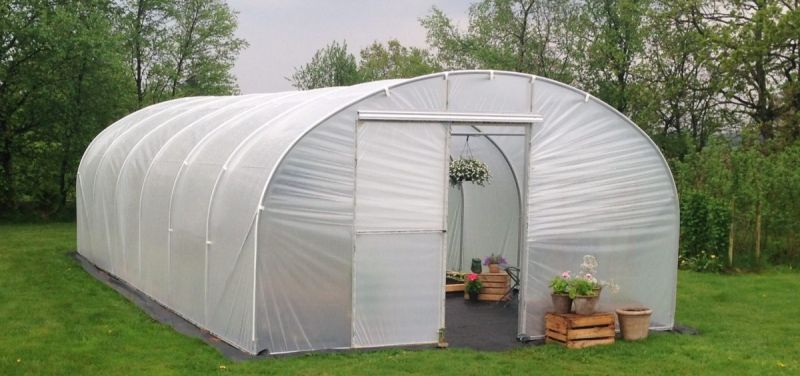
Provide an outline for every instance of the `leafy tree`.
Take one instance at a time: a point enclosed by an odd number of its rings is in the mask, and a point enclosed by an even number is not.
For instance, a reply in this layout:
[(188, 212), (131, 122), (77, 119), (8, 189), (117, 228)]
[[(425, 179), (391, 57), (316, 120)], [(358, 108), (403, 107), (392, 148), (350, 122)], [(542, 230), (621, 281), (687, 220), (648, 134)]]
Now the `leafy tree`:
[[(777, 125), (782, 115), (796, 113), (800, 100), (797, 95), (800, 61), (798, 57), (798, 27), (800, 23), (800, 11), (797, 1), (763, 0), (732, 0), (724, 2), (708, 1), (700, 8), (704, 18), (712, 23), (710, 36), (720, 52), (718, 58), (721, 71), (726, 81), (722, 91), (726, 99), (725, 105), (731, 106), (734, 111), (748, 116), (756, 127), (762, 140), (774, 139)], [(795, 116), (788, 116), (787, 123), (790, 129), (786, 134), (791, 136), (798, 133)]]
[(566, 0), (540, 1), (532, 0), (484, 0), (470, 6), (467, 30), (463, 32), (439, 9), (434, 7), (429, 15), (421, 19), (421, 23), (426, 30), (428, 43), (435, 49), (437, 58), (444, 67), (450, 69), (503, 69), (535, 74), (572, 83), (581, 72), (579, 64), (587, 40), (580, 34), (584, 31), (581, 26), (583, 9), (580, 1)]
[(206, 94), (232, 94), (238, 90), (230, 71), (240, 50), (246, 46), (246, 42), (234, 35), (237, 23), (235, 14), (223, 0), (124, 0), (121, 5), (124, 13), (123, 28), (127, 34), (131, 65), (139, 107), (179, 96)]
[(303, 90), (325, 87), (340, 86), (350, 85), (361, 82), (358, 72), (358, 68), (355, 56), (347, 51), (347, 45), (345, 41), (340, 44), (334, 40), (332, 43), (315, 53), (310, 62), (299, 68), (295, 68), (295, 71), (289, 79), (296, 88)]
[(702, 17), (694, 0), (673, 1), (655, 0), (647, 14), (645, 27), (649, 31), (645, 39), (643, 53), (648, 58), (633, 68), (645, 90), (641, 90), (635, 103), (641, 108), (637, 119), (657, 142), (668, 157), (681, 158), (693, 148), (698, 151), (707, 145), (709, 138), (726, 124), (733, 124), (727, 112), (722, 110), (719, 105), (720, 100), (721, 80), (714, 50), (709, 40), (709, 22)]
[[(143, 0), (139, 1), (91, 0), (8, 0), (0, 2), (0, 216), (7, 217), (20, 213), (33, 213), (47, 217), (61, 213), (70, 213), (74, 202), (74, 184), (81, 155), (90, 141), (102, 128), (140, 105), (175, 96), (236, 91), (229, 71), (235, 54), (243, 44), (231, 35), (236, 20), (225, 5), (217, 0), (175, 1)], [(127, 5), (141, 5), (140, 32), (135, 39), (130, 32), (137, 14), (128, 12)], [(132, 53), (138, 44), (140, 55)]]
[(420, 48), (402, 46), (398, 40), (390, 40), (385, 45), (376, 41), (369, 46), (361, 50), (358, 71), (360, 80), (367, 81), (396, 78), (408, 78), (438, 72), (441, 68), (428, 51)]
[(643, 25), (649, 5), (648, 0), (587, 0), (586, 5), (586, 13), (588, 21), (587, 34), (590, 39), (587, 54), (587, 66), (591, 73), (585, 77), (584, 87), (591, 91), (621, 112), (630, 115), (639, 108), (630, 103), (636, 98), (640, 91), (637, 87), (634, 68), (637, 61), (642, 59), (645, 32)]

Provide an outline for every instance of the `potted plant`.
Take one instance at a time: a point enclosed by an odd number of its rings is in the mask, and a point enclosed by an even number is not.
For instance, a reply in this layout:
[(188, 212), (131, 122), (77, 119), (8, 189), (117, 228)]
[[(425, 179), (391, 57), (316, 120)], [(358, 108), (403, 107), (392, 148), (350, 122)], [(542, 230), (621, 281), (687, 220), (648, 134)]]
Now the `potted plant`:
[(599, 281), (595, 276), (598, 267), (598, 263), (595, 257), (590, 255), (584, 255), (581, 267), (581, 271), (578, 276), (569, 280), (568, 287), (568, 292), (573, 301), (575, 308), (575, 313), (583, 315), (589, 315), (594, 313), (603, 287), (610, 287), (612, 293), (617, 293), (618, 287), (613, 282)]
[(507, 260), (501, 255), (496, 255), (492, 253), (491, 255), (485, 258), (483, 264), (488, 266), (490, 273), (501, 273), (501, 265), (504, 266), (507, 264)]
[(552, 279), (549, 286), (551, 289), (551, 298), (553, 305), (553, 309), (555, 313), (569, 313), (572, 306), (572, 299), (569, 295), (569, 282), (571, 279), (569, 271), (566, 271)]
[(463, 182), (470, 182), (482, 186), (489, 182), (490, 176), (488, 166), (483, 162), (473, 158), (469, 157), (456, 159), (450, 162), (449, 169), (450, 180), (452, 185), (459, 185)]
[(648, 338), (650, 318), (652, 314), (652, 310), (645, 307), (626, 307), (624, 308), (616, 309), (616, 311), (620, 326), (620, 330), (624, 339), (630, 341), (638, 340)]
[(470, 269), (473, 273), (480, 274), (482, 271), (481, 261), (480, 258), (472, 258), (471, 263), (471, 267)]
[(575, 313), (582, 315), (590, 315), (594, 313), (600, 295), (601, 287), (590, 273), (582, 276), (571, 279), (568, 284), (568, 291), (569, 297), (573, 300), (575, 307)]
[(470, 301), (478, 301), (479, 294), (482, 287), (482, 283), (477, 273), (471, 273), (467, 275), (467, 279), (466, 283), (465, 288), (469, 296)]

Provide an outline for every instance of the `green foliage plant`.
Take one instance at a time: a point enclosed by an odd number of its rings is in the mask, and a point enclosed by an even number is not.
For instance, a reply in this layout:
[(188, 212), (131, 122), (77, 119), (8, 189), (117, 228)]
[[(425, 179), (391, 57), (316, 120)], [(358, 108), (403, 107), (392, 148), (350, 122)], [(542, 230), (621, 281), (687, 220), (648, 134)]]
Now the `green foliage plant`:
[(598, 296), (601, 286), (596, 279), (591, 279), (591, 275), (589, 278), (583, 277), (579, 277), (570, 279), (568, 283), (567, 292), (569, 296), (573, 299), (579, 296)]
[(482, 161), (472, 158), (461, 158), (451, 161), (449, 168), (450, 181), (454, 185), (464, 182), (471, 182), (480, 186), (485, 186), (491, 179), (488, 166)]
[(564, 294), (568, 293), (569, 283), (571, 279), (570, 272), (566, 271), (561, 274), (555, 277), (551, 280), (549, 286), (551, 289), (552, 294)]
[(482, 287), (482, 283), (477, 273), (469, 273), (466, 277), (467, 281), (465, 287), (466, 291), (470, 294), (478, 294)]

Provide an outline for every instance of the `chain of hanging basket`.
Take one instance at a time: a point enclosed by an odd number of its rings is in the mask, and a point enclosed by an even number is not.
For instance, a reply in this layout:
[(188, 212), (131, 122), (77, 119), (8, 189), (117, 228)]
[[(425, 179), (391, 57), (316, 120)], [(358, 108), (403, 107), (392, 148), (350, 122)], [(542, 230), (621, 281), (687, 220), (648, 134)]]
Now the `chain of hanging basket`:
[(449, 172), (451, 184), (455, 185), (459, 185), (463, 182), (471, 182), (478, 185), (483, 186), (490, 181), (490, 175), (488, 166), (483, 162), (473, 157), (469, 145), (469, 136), (467, 136), (464, 151), (459, 158), (451, 161), (449, 167)]

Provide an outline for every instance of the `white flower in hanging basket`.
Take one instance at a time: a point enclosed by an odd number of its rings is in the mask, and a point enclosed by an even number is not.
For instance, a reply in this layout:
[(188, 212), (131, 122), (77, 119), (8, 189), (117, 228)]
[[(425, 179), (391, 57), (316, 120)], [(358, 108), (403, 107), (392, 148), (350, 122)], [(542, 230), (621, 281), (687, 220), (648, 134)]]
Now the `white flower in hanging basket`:
[(471, 182), (478, 185), (483, 186), (488, 183), (491, 178), (488, 167), (485, 163), (479, 160), (471, 158), (459, 158), (450, 162), (449, 171), (450, 179), (452, 184), (459, 184), (463, 182)]

